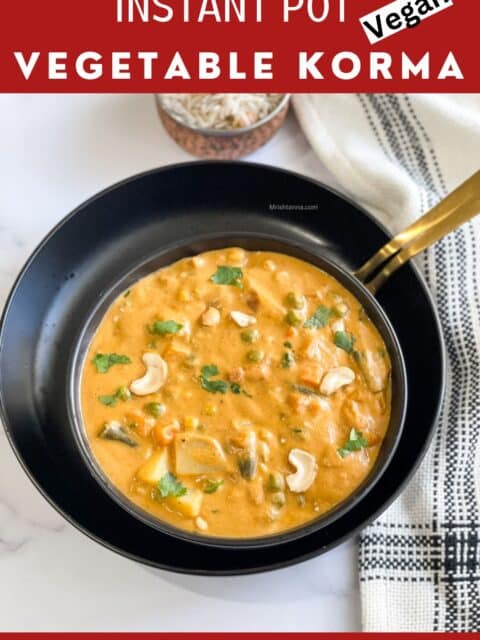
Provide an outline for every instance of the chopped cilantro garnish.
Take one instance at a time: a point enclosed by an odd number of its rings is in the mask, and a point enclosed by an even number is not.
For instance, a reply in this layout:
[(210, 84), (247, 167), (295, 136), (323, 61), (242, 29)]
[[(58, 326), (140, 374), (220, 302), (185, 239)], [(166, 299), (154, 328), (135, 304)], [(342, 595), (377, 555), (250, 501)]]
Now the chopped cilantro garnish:
[(310, 329), (316, 329), (325, 327), (328, 323), (332, 315), (332, 310), (323, 305), (319, 306), (311, 318), (310, 318), (304, 323), (304, 327)]
[(202, 377), (201, 380), (201, 385), (203, 389), (211, 393), (215, 394), (217, 393), (226, 394), (229, 388), (229, 384), (222, 380), (214, 380), (212, 381)]
[(152, 324), (150, 328), (150, 332), (161, 336), (170, 335), (178, 333), (184, 326), (172, 320), (167, 321), (157, 321)]
[(216, 376), (220, 373), (218, 367), (215, 365), (207, 365), (203, 367), (202, 366), (200, 380), (202, 388), (207, 391), (214, 394), (219, 393), (226, 394), (229, 388), (229, 384), (225, 381), (221, 380), (211, 380), (212, 377)]
[(100, 396), (98, 398), (101, 403), (106, 406), (113, 407), (117, 404), (118, 400), (118, 396), (116, 394), (112, 395), (108, 395)]
[(351, 453), (359, 451), (364, 448), (368, 447), (369, 445), (368, 441), (364, 438), (362, 433), (357, 431), (353, 428), (350, 433), (349, 439), (344, 446), (338, 449), (338, 453), (340, 457), (344, 458), (350, 455)]
[(355, 338), (353, 335), (343, 331), (337, 331), (334, 335), (334, 342), (337, 347), (345, 351), (350, 354), (354, 353)]
[(168, 472), (162, 477), (157, 486), (158, 491), (161, 497), (164, 498), (171, 496), (174, 497), (181, 497), (187, 494), (187, 489), (172, 473)]
[(243, 278), (243, 273), (241, 269), (237, 267), (223, 266), (218, 266), (216, 273), (212, 275), (210, 279), (214, 284), (223, 285), (227, 285), (234, 286), (239, 288), (243, 288), (243, 284), (241, 281)]
[(224, 484), (223, 480), (216, 481), (212, 480), (207, 480), (203, 490), (205, 494), (213, 494)]
[(207, 365), (201, 368), (201, 376), (207, 378), (207, 379), (214, 376), (218, 375), (220, 373), (219, 368), (215, 365)]
[(120, 355), (115, 353), (107, 354), (103, 354), (99, 353), (94, 357), (93, 362), (98, 372), (103, 374), (107, 373), (112, 366), (119, 364), (131, 364), (131, 359), (124, 355)]
[(128, 388), (122, 385), (115, 393), (116, 394), (99, 396), (98, 398), (100, 402), (106, 406), (111, 407), (115, 407), (119, 399), (120, 400), (126, 401), (131, 398), (131, 394)]
[(223, 380), (211, 380), (212, 377), (219, 375), (220, 371), (216, 365), (207, 365), (201, 368), (200, 382), (203, 389), (214, 394), (218, 393), (225, 394), (230, 390), (233, 394), (238, 395), (242, 393), (248, 395), (245, 391), (243, 391), (240, 385), (236, 383), (230, 383)]

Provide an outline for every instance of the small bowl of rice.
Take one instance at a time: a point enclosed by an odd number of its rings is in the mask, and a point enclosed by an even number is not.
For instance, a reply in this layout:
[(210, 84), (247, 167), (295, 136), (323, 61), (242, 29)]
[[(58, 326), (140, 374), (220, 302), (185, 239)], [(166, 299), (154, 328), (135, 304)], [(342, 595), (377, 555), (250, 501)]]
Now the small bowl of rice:
[(183, 148), (192, 155), (203, 158), (220, 159), (236, 159), (250, 154), (268, 142), (284, 122), (289, 108), (290, 94), (219, 94), (156, 94), (156, 101), (159, 114), (163, 124), (169, 135)]

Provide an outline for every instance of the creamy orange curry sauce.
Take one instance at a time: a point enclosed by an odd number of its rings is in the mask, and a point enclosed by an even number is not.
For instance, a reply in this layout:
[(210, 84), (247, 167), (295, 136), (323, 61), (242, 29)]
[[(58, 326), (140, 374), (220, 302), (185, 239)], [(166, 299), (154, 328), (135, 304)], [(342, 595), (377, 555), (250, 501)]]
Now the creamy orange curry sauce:
[(177, 527), (207, 535), (245, 538), (274, 534), (305, 523), (332, 509), (361, 484), (373, 466), (390, 419), (390, 361), (383, 341), (357, 300), (333, 278), (312, 265), (286, 255), (229, 248), (185, 259), (144, 278), (116, 300), (105, 315), (90, 346), (82, 374), (81, 395), (84, 424), (93, 454), (109, 480), (138, 507)]

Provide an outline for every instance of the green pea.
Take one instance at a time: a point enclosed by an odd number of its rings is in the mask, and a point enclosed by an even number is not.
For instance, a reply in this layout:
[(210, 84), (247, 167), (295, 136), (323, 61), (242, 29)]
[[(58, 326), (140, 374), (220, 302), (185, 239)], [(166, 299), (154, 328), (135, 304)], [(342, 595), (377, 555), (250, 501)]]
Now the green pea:
[(166, 411), (166, 406), (160, 403), (153, 402), (151, 403), (150, 403), (145, 406), (145, 410), (152, 416), (156, 418), (158, 418), (164, 415)]
[(267, 485), (268, 490), (274, 492), (283, 491), (285, 488), (285, 481), (283, 475), (279, 472), (275, 472), (270, 474), (268, 478)]
[(126, 386), (121, 386), (118, 390), (116, 396), (117, 394), (117, 397), (124, 401), (126, 401), (130, 399), (131, 398), (131, 394), (129, 390)]
[(277, 492), (272, 495), (272, 496), (271, 500), (274, 505), (278, 507), (282, 507), (285, 506), (286, 502), (286, 498), (284, 493), (282, 492)]
[(247, 353), (247, 360), (251, 362), (258, 363), (262, 362), (264, 360), (265, 354), (261, 351), (256, 350), (252, 350)]
[(246, 343), (251, 344), (259, 340), (260, 335), (257, 329), (248, 329), (240, 333), (242, 341)]
[(306, 299), (304, 295), (295, 293), (290, 291), (286, 298), (286, 303), (288, 307), (298, 310), (303, 309), (306, 303)]
[(302, 322), (302, 318), (299, 313), (295, 310), (294, 309), (290, 309), (287, 313), (285, 317), (285, 320), (289, 326), (297, 326)]

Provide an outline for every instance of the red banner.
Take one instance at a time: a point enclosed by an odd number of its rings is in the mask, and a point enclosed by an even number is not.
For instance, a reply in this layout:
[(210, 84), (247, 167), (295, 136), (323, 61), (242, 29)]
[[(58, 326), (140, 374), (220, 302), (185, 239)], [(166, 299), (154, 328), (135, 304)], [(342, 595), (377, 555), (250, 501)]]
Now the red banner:
[(182, 633), (175, 632), (167, 633), (149, 633), (133, 632), (119, 633), (107, 632), (105, 633), (0, 633), (0, 638), (7, 640), (59, 640), (65, 638), (69, 640), (220, 640), (224, 638), (228, 640), (363, 640), (367, 637), (392, 640), (436, 640), (443, 638), (478, 640), (478, 633), (464, 633), (460, 635), (456, 633), (367, 633), (354, 632), (326, 633), (322, 632), (300, 633), (232, 633), (225, 632), (197, 633), (192, 632)]
[(35, 0), (8, 0), (3, 3), (0, 24), (0, 92), (194, 92), (235, 91), (312, 92), (480, 92), (480, 76), (476, 47), (480, 4), (474, 0), (287, 0)]
[(321, 632), (301, 633), (229, 633), (225, 632), (199, 633), (190, 632), (184, 633), (144, 633), (138, 632), (118, 633), (109, 632), (105, 633), (0, 633), (0, 638), (7, 640), (59, 640), (65, 638), (69, 640), (220, 640), (224, 638), (230, 640), (363, 640), (367, 637), (392, 640), (438, 640), (438, 638), (467, 639), (478, 640), (478, 633), (464, 633), (460, 635), (456, 633), (365, 633), (355, 632), (325, 633)]

